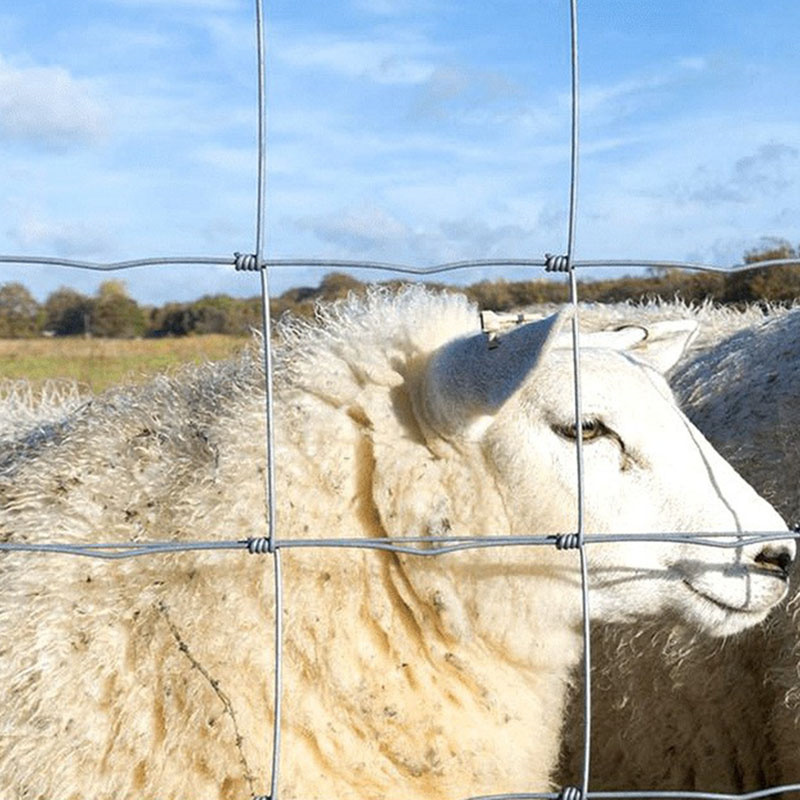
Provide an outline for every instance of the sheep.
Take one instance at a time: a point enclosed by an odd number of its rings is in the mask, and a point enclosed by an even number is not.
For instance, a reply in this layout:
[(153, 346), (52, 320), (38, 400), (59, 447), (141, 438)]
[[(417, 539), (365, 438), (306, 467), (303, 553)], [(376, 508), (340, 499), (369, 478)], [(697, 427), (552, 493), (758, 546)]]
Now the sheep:
[(89, 400), (89, 390), (73, 380), (60, 380), (48, 379), (35, 386), (25, 380), (0, 379), (0, 446), (9, 446), (18, 436), (19, 431), (24, 428), (31, 433), (45, 429), (74, 409)]
[[(662, 376), (682, 354), (696, 327), (685, 323), (627, 330), (583, 340), (584, 420), (573, 422), (570, 338), (562, 333), (563, 314), (521, 326), (490, 347), (477, 326), (477, 311), (463, 298), (411, 288), (394, 295), (379, 291), (322, 309), (317, 323), (285, 322), (276, 354), (277, 531), (282, 538), (319, 538), (558, 534), (576, 530), (577, 519), (575, 438), (585, 439), (585, 524), (588, 532), (786, 530), (781, 517), (740, 478), (679, 412)], [(281, 794), (282, 798), (447, 797), (548, 788), (555, 763), (570, 672), (582, 655), (580, 583), (577, 554), (543, 546), (480, 549), (433, 557), (342, 549), (284, 549), (284, 695)], [(61, 556), (6, 553), (0, 560), (0, 796), (5, 798), (246, 797), (267, 786), (270, 742), (273, 605), (271, 561), (242, 552), (162, 555), (107, 563)], [(0, 470), (0, 539), (10, 542), (247, 539), (264, 533), (263, 376), (255, 350), (239, 358), (98, 396), (65, 415), (44, 436), (22, 438)], [(791, 540), (733, 551), (662, 542), (588, 546), (594, 619), (681, 618), (712, 634), (729, 635), (764, 618), (785, 593), (785, 566), (795, 553)]]
[[(682, 628), (600, 625), (593, 635), (596, 684), (591, 785), (596, 789), (743, 792), (800, 782), (797, 754), (800, 743), (800, 646), (798, 642), (798, 586), (795, 580), (790, 603), (776, 610), (767, 623), (729, 641), (710, 641)], [(692, 359), (677, 367), (670, 381), (689, 417), (744, 477), (790, 521), (800, 521), (800, 476), (793, 465), (798, 449), (798, 393), (800, 378), (800, 308), (773, 310), (757, 324), (750, 311), (733, 320), (725, 313), (725, 328), (733, 334), (716, 342), (716, 313), (705, 314), (705, 347)], [(562, 780), (579, 769), (582, 758), (580, 735), (580, 698), (573, 697), (562, 756)]]
[[(766, 317), (778, 318), (789, 310), (781, 306), (765, 306), (752, 304), (741, 308), (733, 306), (719, 305), (710, 300), (700, 303), (688, 303), (679, 298), (668, 300), (656, 298), (640, 301), (628, 301), (612, 303), (580, 302), (580, 316), (582, 328), (587, 332), (610, 330), (629, 324), (640, 324), (645, 325), (666, 320), (685, 320), (695, 322), (697, 326), (695, 334), (689, 343), (687, 355), (704, 350), (745, 329), (759, 325), (764, 322)], [(559, 307), (550, 303), (540, 303), (527, 306), (520, 310), (531, 317), (542, 318), (555, 313)]]

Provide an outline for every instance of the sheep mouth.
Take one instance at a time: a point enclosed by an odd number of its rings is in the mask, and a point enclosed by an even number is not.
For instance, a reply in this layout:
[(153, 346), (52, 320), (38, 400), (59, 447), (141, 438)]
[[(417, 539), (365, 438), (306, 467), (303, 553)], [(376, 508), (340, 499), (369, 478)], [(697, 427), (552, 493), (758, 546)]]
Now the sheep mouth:
[[(694, 586), (688, 579), (684, 578), (682, 582), (692, 593), (729, 614), (761, 616), (775, 604), (776, 600), (772, 600), (764, 605), (764, 607), (753, 607), (733, 606), (714, 594), (708, 593)], [(788, 582), (785, 577), (771, 573), (764, 573), (769, 577), (781, 581), (784, 585), (784, 595), (786, 585)]]

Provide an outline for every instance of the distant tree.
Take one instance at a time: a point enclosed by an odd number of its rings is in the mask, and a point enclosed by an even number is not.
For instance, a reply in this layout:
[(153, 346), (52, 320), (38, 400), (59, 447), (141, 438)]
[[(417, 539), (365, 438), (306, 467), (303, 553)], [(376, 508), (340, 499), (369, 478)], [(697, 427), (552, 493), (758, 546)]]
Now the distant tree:
[(346, 297), (351, 292), (362, 292), (365, 288), (365, 284), (348, 274), (337, 272), (332, 272), (325, 275), (320, 282), (319, 293), (322, 299), (329, 301)]
[(184, 336), (194, 331), (195, 318), (188, 304), (184, 303), (171, 302), (155, 310), (150, 318), (149, 333), (160, 336)]
[(124, 281), (110, 280), (102, 283), (99, 287), (91, 308), (90, 319), (90, 330), (93, 335), (103, 337), (131, 338), (143, 334), (146, 327), (145, 314), (135, 301), (129, 296)]
[(88, 296), (67, 287), (62, 287), (50, 294), (44, 304), (45, 319), (44, 328), (58, 335), (74, 335), (86, 333), (86, 325), (90, 315), (93, 301)]
[(786, 240), (773, 238), (765, 240), (761, 247), (751, 249), (745, 252), (743, 259), (744, 263), (751, 264), (772, 260), (784, 260), (797, 258), (798, 254), (797, 249)]
[(761, 262), (776, 260), (797, 260), (797, 264), (780, 265), (731, 273), (726, 276), (724, 301), (731, 303), (747, 303), (761, 300), (776, 303), (789, 303), (800, 297), (800, 252), (787, 241), (782, 239), (767, 239), (761, 247), (752, 249), (745, 253), (743, 259), (745, 264), (757, 264)]
[(234, 335), (247, 335), (251, 329), (260, 327), (261, 323), (260, 297), (248, 298), (234, 298), (224, 294), (204, 296), (190, 303), (169, 303), (153, 312), (150, 324), (150, 332), (154, 335), (167, 335), (178, 336), (190, 334), (201, 334), (216, 333)]
[[(58, 334), (80, 333), (88, 313), (92, 333), (99, 336), (176, 335), (215, 333), (245, 335), (252, 329), (261, 327), (260, 297), (236, 298), (222, 294), (204, 296), (192, 302), (170, 302), (158, 308), (143, 309), (130, 297), (123, 282), (112, 280), (102, 283), (95, 298), (88, 298), (72, 290), (62, 288), (50, 295), (41, 310), (25, 288), (18, 284), (8, 284), (0, 288), (0, 336), (33, 335), (44, 323)], [(579, 296), (581, 300), (598, 302), (637, 301), (659, 298), (670, 300), (678, 298), (690, 303), (707, 301), (738, 304), (762, 301), (781, 303), (795, 302), (800, 296), (800, 250), (784, 240), (764, 240), (761, 247), (747, 251), (743, 258), (748, 265), (775, 259), (796, 260), (797, 264), (725, 274), (656, 267), (637, 274), (608, 279), (579, 281)], [(498, 310), (514, 309), (537, 303), (562, 303), (568, 299), (567, 281), (540, 278), (524, 281), (484, 281), (457, 289), (449, 285), (428, 283), (432, 288), (441, 291), (462, 291), (482, 308)], [(350, 294), (364, 294), (367, 285), (348, 274), (333, 272), (324, 276), (318, 285), (292, 288), (269, 300), (273, 320), (287, 312), (299, 316), (312, 316), (317, 303), (337, 300)], [(382, 283), (390, 289), (400, 289), (405, 283), (395, 279)]]
[(0, 285), (0, 337), (7, 338), (20, 338), (34, 336), (40, 332), (43, 316), (41, 308), (29, 291), (23, 284), (15, 282)]
[(252, 327), (258, 327), (260, 323), (259, 306), (254, 306), (244, 299), (234, 298), (224, 294), (210, 296), (205, 296), (194, 302), (191, 307), (195, 320), (194, 330), (198, 333), (246, 334)]

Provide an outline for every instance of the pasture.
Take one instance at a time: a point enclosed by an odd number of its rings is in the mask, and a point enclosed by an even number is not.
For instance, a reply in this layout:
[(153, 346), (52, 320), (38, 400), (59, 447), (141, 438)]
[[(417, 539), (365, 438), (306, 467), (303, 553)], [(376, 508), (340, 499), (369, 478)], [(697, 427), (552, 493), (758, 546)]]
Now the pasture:
[(27, 379), (36, 384), (48, 379), (69, 379), (78, 381), (96, 394), (114, 385), (126, 383), (138, 383), (159, 372), (163, 372), (187, 362), (198, 363), (223, 359), (237, 352), (248, 342), (250, 338), (219, 334), (148, 339), (111, 339), (72, 337), (20, 339), (0, 339), (0, 379)]

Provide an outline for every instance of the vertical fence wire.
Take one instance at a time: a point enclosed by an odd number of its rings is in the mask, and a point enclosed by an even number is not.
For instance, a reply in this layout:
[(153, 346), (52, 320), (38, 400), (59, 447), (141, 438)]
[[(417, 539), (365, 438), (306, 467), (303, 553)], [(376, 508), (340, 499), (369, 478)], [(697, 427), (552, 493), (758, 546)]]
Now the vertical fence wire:
[(283, 601), (282, 570), (280, 549), (274, 548), (273, 553), (275, 599), (274, 603), (275, 617), (274, 629), (275, 643), (273, 732), (269, 799), (277, 800), (280, 770), (282, 683), (283, 624), (282, 617)]
[(579, 95), (580, 82), (579, 77), (578, 0), (570, 0), (571, 119), (570, 154), (570, 183), (566, 260), (569, 280), (570, 300), (572, 308), (572, 341), (577, 487), (577, 535), (581, 582), (583, 652), (584, 712), (582, 772), (580, 783), (581, 797), (585, 799), (588, 795), (591, 749), (592, 710), (591, 691), (591, 639), (588, 559), (585, 546), (585, 475), (583, 454), (581, 365), (580, 360), (580, 321), (576, 272), (573, 264), (576, 233), (580, 144), (579, 133), (580, 112)]
[(256, 14), (258, 63), (258, 133), (257, 156), (258, 164), (255, 263), (260, 275), (261, 303), (263, 338), (264, 377), (266, 394), (265, 405), (265, 434), (267, 457), (266, 486), (268, 533), (271, 553), (274, 549), (276, 512), (275, 503), (274, 438), (274, 399), (272, 365), (271, 323), (269, 281), (269, 268), (264, 264), (266, 185), (267, 180), (266, 167), (267, 150), (266, 145), (266, 40), (262, 0), (256, 0)]
[(266, 30), (263, 0), (255, 0), (257, 67), (257, 186), (255, 264), (260, 276), (265, 396), (266, 500), (268, 551), (272, 556), (274, 579), (274, 663), (273, 714), (270, 781), (270, 799), (277, 800), (280, 763), (283, 649), (282, 630), (283, 601), (281, 557), (276, 545), (276, 496), (273, 369), (269, 280), (269, 269), (264, 260), (266, 224), (267, 153), (266, 66)]

